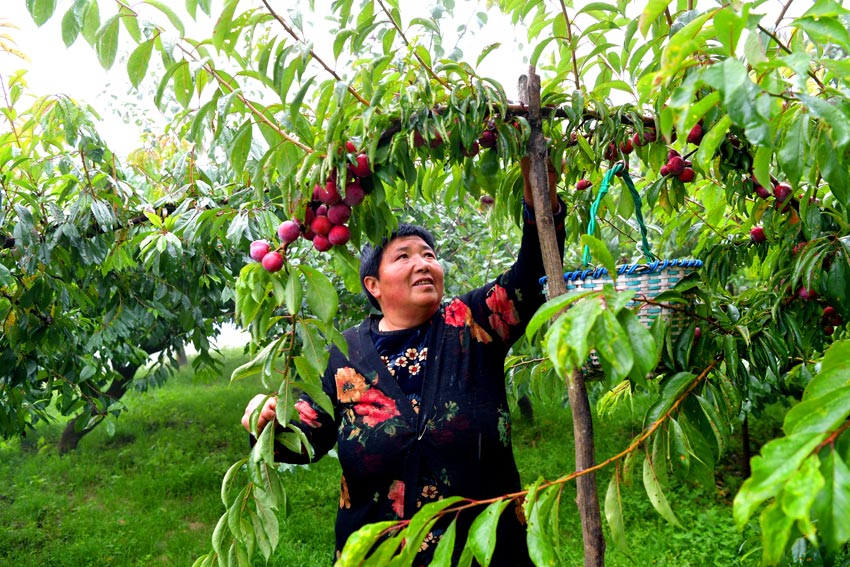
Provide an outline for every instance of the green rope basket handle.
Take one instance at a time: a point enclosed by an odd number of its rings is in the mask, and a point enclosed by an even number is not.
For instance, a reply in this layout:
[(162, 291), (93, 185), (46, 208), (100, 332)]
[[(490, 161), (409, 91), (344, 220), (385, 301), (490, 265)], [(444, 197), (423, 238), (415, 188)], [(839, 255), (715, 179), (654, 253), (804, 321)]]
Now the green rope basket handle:
[[(600, 185), (599, 192), (590, 209), (590, 220), (588, 225), (587, 234), (595, 235), (597, 212), (602, 200), (607, 193), (612, 179), (615, 175), (619, 174), (629, 191), (634, 202), (635, 212), (641, 235), (642, 243), (641, 247), (645, 257), (650, 263), (656, 259), (650, 248), (647, 238), (647, 232), (641, 209), (642, 205), (642, 200), (634, 185), (623, 162), (618, 162), (606, 172)], [(589, 246), (584, 245), (582, 260), (584, 267), (590, 263), (591, 257)]]

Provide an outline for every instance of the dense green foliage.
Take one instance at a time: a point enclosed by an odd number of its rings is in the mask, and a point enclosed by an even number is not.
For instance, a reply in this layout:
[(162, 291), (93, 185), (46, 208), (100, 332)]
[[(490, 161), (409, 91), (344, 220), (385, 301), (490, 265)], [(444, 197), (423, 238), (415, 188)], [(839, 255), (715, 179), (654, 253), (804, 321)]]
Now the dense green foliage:
[[(517, 217), (520, 181), (518, 163), (530, 133), (526, 107), (510, 103), (501, 84), (476, 72), (482, 60), (511, 53), (511, 46), (487, 43), (478, 53), (464, 54), (443, 40), (454, 2), (438, 2), (430, 13), (412, 18), (396, 0), (345, 0), (280, 9), (266, 2), (186, 0), (186, 18), (157, 0), (116, 7), (97, 0), (27, 0), (36, 23), (61, 16), (64, 42), (87, 41), (104, 67), (114, 66), (122, 46), (129, 46), (126, 73), (137, 87), (155, 81), (154, 102), (164, 109), (174, 100), (181, 109), (168, 126), (174, 152), (139, 169), (140, 156), (119, 165), (91, 129), (87, 111), (62, 98), (24, 104), (22, 75), (4, 80), (4, 116), (12, 131), (0, 135), (1, 231), (7, 236), (0, 257), (1, 428), (5, 436), (26, 430), (55, 398), (65, 414), (82, 410), (92, 423), (118, 408), (105, 392), (110, 381), (154, 350), (171, 350), (189, 335), (203, 349), (214, 320), (234, 307), (238, 321), (253, 334), (251, 360), (234, 372), (234, 380), (255, 376), (286, 400), (303, 390), (318, 398), (328, 342), (340, 343), (339, 328), (339, 288), (358, 291), (356, 246), (384, 235), (401, 209), (439, 202), (450, 210), (484, 192), (494, 195), (493, 215), (503, 223)], [(765, 446), (735, 499), (734, 516), (740, 529), (758, 515), (765, 564), (778, 564), (803, 549), (831, 564), (850, 541), (850, 412), (847, 328), (850, 320), (850, 31), (850, 12), (833, 0), (821, 0), (774, 21), (763, 16), (765, 4), (649, 1), (565, 5), (506, 0), (487, 5), (527, 31), (531, 62), (543, 77), (544, 127), (555, 163), (564, 161), (569, 247), (587, 244), (600, 266), (637, 261), (642, 254), (633, 201), (612, 191), (596, 210), (593, 191), (573, 191), (579, 178), (599, 182), (622, 161), (638, 187), (653, 249), (661, 257), (699, 256), (705, 268), (655, 300), (610, 288), (556, 298), (538, 314), (511, 378), (533, 390), (543, 375), (565, 377), (595, 350), (605, 375), (598, 386), (612, 404), (634, 393), (655, 396), (634, 439), (599, 469), (611, 479), (603, 502), (613, 542), (625, 550), (629, 505), (621, 487), (640, 481), (653, 508), (674, 527), (683, 523), (669, 489), (675, 479), (694, 479), (708, 487), (739, 423), (787, 394), (797, 399), (778, 438)], [(271, 427), (249, 456), (232, 466), (222, 485), (225, 512), (213, 533), (212, 549), (198, 564), (247, 564), (253, 555), (271, 556), (280, 541), (278, 525), (288, 490), (271, 462)], [(314, 189), (331, 181), (345, 194), (358, 183), (369, 195), (351, 211), (351, 243), (320, 254), (304, 239), (278, 246), (281, 271), (269, 271), (242, 256), (252, 239), (275, 239), (277, 224), (315, 209)], [(524, 497), (532, 555), (539, 566), (565, 561), (558, 544), (562, 489), (576, 475), (560, 472), (558, 480), (533, 483)], [(462, 501), (393, 526), (369, 527), (348, 546), (343, 564), (358, 564), (378, 536), (391, 534), (365, 564), (386, 565), (404, 540), (412, 547), (434, 517)], [(487, 503), (467, 544), (467, 556), (484, 562), (492, 551), (492, 532), (505, 501)], [(628, 306), (628, 300), (665, 302), (686, 317), (677, 330), (661, 323), (646, 331)], [(320, 59), (308, 37), (333, 28), (333, 56)], [(214, 19), (213, 28), (192, 38), (184, 21)], [(466, 31), (487, 34), (488, 14), (480, 11)], [(296, 450), (304, 442), (294, 429), (279, 436)], [(586, 235), (594, 209), (600, 229)], [(292, 412), (280, 412), (281, 426), (293, 419)], [(549, 317), (572, 305), (550, 326)]]

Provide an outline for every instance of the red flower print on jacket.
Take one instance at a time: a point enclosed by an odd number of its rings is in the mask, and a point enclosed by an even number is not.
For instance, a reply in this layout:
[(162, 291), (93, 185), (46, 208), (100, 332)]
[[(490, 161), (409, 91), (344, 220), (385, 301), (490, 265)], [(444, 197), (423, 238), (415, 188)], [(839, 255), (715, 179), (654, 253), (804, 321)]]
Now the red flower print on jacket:
[(352, 368), (348, 367), (344, 367), (338, 369), (335, 375), (335, 380), (337, 388), (337, 396), (340, 403), (355, 403), (359, 401), (361, 397), (368, 387), (364, 377), (358, 373)]
[(392, 503), (392, 508), (395, 514), (400, 518), (404, 518), (404, 505), (405, 485), (403, 481), (397, 480), (392, 483), (389, 490), (388, 498)]
[(300, 421), (309, 427), (314, 428), (318, 427), (320, 424), (318, 420), (318, 413), (310, 404), (307, 400), (301, 399), (294, 404), (294, 406), (298, 412)]
[(488, 319), (491, 326), (503, 340), (507, 340), (509, 333), (509, 327), (519, 323), (519, 317), (513, 302), (508, 296), (506, 290), (497, 284), (495, 284), (486, 298), (486, 304), (492, 312)]
[(393, 417), (400, 415), (394, 400), (375, 388), (371, 388), (362, 393), (358, 404), (354, 406), (355, 413), (364, 417), (363, 422), (370, 426), (374, 427)]
[(458, 298), (454, 298), (450, 304), (446, 307), (444, 314), (444, 319), (447, 325), (457, 327), (461, 327), (468, 326), (473, 337), (480, 343), (488, 344), (493, 340), (488, 333), (479, 325), (474, 321), (470, 308)]

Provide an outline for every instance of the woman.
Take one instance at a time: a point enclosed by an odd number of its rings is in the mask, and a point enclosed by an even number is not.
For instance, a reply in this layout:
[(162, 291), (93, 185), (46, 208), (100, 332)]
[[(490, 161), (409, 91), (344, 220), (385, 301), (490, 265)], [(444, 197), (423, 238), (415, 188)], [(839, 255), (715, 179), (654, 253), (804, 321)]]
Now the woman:
[[(503, 366), (510, 346), (523, 334), (526, 324), (544, 300), (538, 281), (544, 273), (528, 178), (528, 161), (522, 162), (525, 190), (524, 224), (521, 249), (513, 266), (491, 283), (443, 304), (444, 272), (436, 256), (434, 239), (424, 228), (404, 224), (379, 246), (366, 246), (361, 255), (361, 281), (366, 296), (381, 313), (344, 332), (349, 356), (332, 347), (328, 367), (323, 378), (323, 388), (334, 404), (335, 415), (329, 415), (306, 396), (296, 403), (301, 425), (315, 449), (315, 461), (337, 444), (342, 473), (340, 503), (336, 524), (337, 555), (350, 535), (366, 523), (410, 518), (426, 503), (454, 495), (480, 500), (519, 491), (521, 486), (511, 447), (510, 418)], [(514, 509), (503, 512), (497, 532), (497, 545), (491, 565), (509, 567), (531, 566), (525, 542), (525, 521), (519, 502)], [(248, 404), (242, 422), (248, 431), (251, 414), (259, 410), (258, 431), (275, 418), (276, 400), (260, 394)], [(427, 565), (448, 522), (440, 522), (426, 538), (414, 565)], [(562, 254), (564, 207), (555, 194), (557, 175), (550, 165), (549, 186)], [(455, 562), (459, 557), (470, 525), (481, 507), (458, 516)], [(299, 463), (310, 461), (306, 455), (294, 453), (277, 444), (276, 460)]]

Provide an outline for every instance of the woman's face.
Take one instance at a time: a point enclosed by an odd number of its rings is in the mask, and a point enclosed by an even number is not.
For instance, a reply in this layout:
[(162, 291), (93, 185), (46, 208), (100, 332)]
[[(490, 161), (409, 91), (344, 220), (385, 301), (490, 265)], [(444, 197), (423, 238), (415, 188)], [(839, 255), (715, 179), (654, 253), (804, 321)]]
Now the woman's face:
[(394, 239), (385, 247), (379, 268), (377, 278), (367, 277), (364, 281), (371, 294), (378, 300), (385, 317), (403, 321), (409, 318), (414, 325), (422, 322), (438, 310), (443, 297), (444, 285), (444, 273), (433, 249), (423, 240), (416, 236), (407, 236)]

